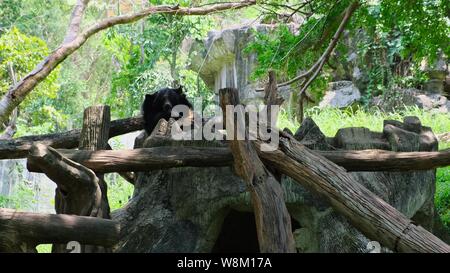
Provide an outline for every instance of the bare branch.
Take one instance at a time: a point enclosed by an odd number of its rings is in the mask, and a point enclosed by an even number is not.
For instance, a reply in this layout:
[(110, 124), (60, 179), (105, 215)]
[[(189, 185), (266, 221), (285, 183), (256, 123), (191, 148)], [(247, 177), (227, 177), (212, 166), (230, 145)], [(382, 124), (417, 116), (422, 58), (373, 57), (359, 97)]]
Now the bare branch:
[(316, 66), (314, 74), (306, 81), (302, 88), (300, 92), (300, 94), (304, 92), (314, 80), (318, 75), (327, 61), (332, 52), (336, 46), (339, 39), (353, 13), (356, 9), (358, 6), (358, 2), (354, 2), (348, 7), (342, 20), (336, 32), (332, 38), (331, 42), (328, 46), (326, 50), (319, 60), (315, 65)]

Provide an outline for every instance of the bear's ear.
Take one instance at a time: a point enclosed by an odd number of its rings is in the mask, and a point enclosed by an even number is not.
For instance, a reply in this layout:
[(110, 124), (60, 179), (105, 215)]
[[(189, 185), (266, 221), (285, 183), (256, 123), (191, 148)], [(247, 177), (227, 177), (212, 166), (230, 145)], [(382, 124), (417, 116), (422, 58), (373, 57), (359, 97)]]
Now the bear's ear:
[(183, 87), (180, 85), (179, 87), (175, 89), (176, 92), (181, 95), (183, 92)]
[(146, 94), (145, 97), (144, 103), (149, 106), (149, 105), (153, 104), (154, 100), (156, 96), (156, 93), (152, 93), (154, 94)]

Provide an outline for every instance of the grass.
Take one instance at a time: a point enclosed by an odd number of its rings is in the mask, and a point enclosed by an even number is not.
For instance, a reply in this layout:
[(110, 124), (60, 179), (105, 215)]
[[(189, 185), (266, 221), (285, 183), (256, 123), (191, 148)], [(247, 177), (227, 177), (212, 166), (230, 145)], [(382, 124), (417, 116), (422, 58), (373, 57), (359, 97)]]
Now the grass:
[[(340, 128), (351, 127), (365, 127), (373, 131), (381, 132), (383, 128), (383, 120), (390, 119), (402, 121), (405, 116), (417, 116), (421, 121), (424, 126), (431, 127), (435, 134), (450, 132), (450, 114), (446, 114), (433, 112), (425, 111), (417, 107), (412, 107), (399, 111), (388, 113), (375, 110), (365, 110), (361, 108), (354, 109), (350, 108), (343, 110), (332, 108), (319, 109), (315, 107), (308, 110), (305, 116), (312, 118), (326, 136), (333, 137)], [(437, 169), (436, 178), (436, 185), (435, 204), (441, 218), (446, 226), (450, 228), (450, 165), (449, 167)], [(287, 112), (282, 110), (278, 119), (278, 127), (282, 129), (288, 127), (293, 133), (299, 128), (299, 124), (289, 118)], [(450, 142), (439, 142), (439, 150), (450, 148)]]
[(108, 174), (105, 179), (108, 185), (108, 190), (107, 194), (110, 207), (111, 211), (118, 209), (124, 206), (132, 196), (134, 190), (134, 186), (118, 175), (119, 174)]

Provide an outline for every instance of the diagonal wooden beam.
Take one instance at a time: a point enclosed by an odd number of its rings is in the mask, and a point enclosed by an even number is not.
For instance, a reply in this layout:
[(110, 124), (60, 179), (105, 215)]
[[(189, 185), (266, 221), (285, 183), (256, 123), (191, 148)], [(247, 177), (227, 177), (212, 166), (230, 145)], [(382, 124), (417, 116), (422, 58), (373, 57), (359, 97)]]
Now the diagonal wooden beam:
[[(244, 140), (237, 140), (238, 131), (237, 120), (234, 115), (234, 112), (229, 112), (226, 106), (235, 106), (239, 104), (238, 93), (236, 89), (227, 88), (219, 90), (220, 102), (223, 112), (228, 136), (232, 135), (233, 139), (229, 141), (230, 148), (234, 161), (233, 165), (236, 173), (246, 182), (251, 198), (254, 210), (259, 245), (261, 253), (283, 253), (296, 252), (292, 230), (290, 216), (288, 212), (284, 201), (283, 192), (280, 184), (264, 165), (259, 158), (253, 146), (248, 140), (248, 131), (244, 127), (240, 127), (247, 132), (242, 132), (245, 136)], [(229, 128), (231, 124), (234, 128)], [(243, 110), (239, 107), (238, 111)]]

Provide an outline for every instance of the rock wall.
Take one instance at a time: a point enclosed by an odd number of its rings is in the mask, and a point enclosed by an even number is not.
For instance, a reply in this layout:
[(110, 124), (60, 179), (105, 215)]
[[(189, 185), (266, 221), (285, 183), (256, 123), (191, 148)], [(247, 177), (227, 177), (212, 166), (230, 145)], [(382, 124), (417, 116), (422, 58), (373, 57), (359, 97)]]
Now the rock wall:
[[(121, 239), (116, 251), (121, 252), (258, 252), (258, 247), (250, 197), (242, 180), (234, 175), (231, 167), (211, 168), (178, 168), (142, 173), (138, 174), (134, 196), (125, 207), (113, 213), (113, 219), (120, 221), (122, 229)], [(368, 239), (350, 225), (344, 217), (337, 213), (323, 200), (287, 177), (283, 177), (282, 185), (288, 210), (291, 215), (298, 252), (367, 252)], [(365, 128), (343, 128), (332, 138), (326, 138), (311, 119), (306, 119), (294, 136), (309, 148), (322, 150), (337, 149), (362, 149), (373, 148), (397, 151), (431, 151), (437, 149), (437, 141), (430, 128), (421, 126), (416, 118), (408, 117), (404, 122), (392, 121), (385, 121), (383, 132), (373, 132)], [(431, 231), (435, 225), (435, 216), (433, 199), (435, 190), (435, 170), (427, 171), (395, 172), (358, 172), (352, 173), (358, 181), (410, 218)], [(148, 147), (174, 145), (224, 146), (226, 143), (197, 141), (188, 143), (150, 137), (143, 144), (144, 132), (136, 141), (136, 147)]]
[(203, 43), (194, 43), (190, 49), (192, 58), (190, 69), (199, 73), (201, 77), (210, 89), (211, 88), (217, 94), (219, 89), (227, 87), (233, 87), (238, 89), (241, 100), (245, 103), (252, 101), (262, 100), (263, 94), (254, 91), (261, 84), (250, 79), (251, 74), (256, 64), (256, 54), (244, 54), (244, 49), (254, 38), (254, 31), (262, 32), (266, 32), (274, 26), (268, 25), (257, 24), (249, 26), (241, 26), (233, 28), (209, 32), (207, 37)]

